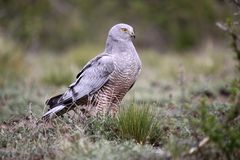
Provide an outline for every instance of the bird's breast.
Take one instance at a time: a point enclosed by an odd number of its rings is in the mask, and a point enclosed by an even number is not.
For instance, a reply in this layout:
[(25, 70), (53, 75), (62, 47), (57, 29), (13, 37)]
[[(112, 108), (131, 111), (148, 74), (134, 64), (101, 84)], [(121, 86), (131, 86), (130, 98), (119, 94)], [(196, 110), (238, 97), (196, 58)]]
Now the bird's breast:
[(139, 73), (141, 65), (137, 59), (135, 57), (131, 56), (126, 56), (118, 59), (118, 60), (115, 64), (115, 70), (111, 76), (110, 79), (114, 84), (112, 85), (120, 89), (126, 89), (128, 90), (131, 85), (136, 81), (137, 76)]

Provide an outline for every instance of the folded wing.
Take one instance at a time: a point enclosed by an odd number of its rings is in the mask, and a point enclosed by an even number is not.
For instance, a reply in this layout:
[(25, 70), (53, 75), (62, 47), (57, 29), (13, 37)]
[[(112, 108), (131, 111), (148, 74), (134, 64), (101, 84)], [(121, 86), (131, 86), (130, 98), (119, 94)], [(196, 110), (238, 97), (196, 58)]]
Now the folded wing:
[[(67, 107), (84, 97), (92, 94), (99, 90), (109, 79), (111, 75), (114, 71), (114, 64), (113, 60), (111, 56), (106, 54), (101, 54), (103, 55), (98, 56), (89, 62), (77, 76), (77, 78), (75, 82), (70, 85), (68, 90), (62, 95), (61, 95), (57, 101), (54, 99), (55, 104), (52, 104), (51, 109), (46, 113), (42, 116), (45, 117), (54, 114), (59, 115), (58, 112), (62, 112), (60, 113), (63, 114), (62, 111), (65, 110), (67, 111), (66, 107)], [(51, 102), (51, 98), (47, 103)]]

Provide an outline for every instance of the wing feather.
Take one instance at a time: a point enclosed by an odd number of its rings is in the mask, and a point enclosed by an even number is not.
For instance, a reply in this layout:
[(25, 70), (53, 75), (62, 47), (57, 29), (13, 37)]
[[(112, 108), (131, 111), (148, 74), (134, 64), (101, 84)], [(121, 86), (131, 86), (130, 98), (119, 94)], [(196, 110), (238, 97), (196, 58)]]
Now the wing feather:
[(62, 104), (66, 101), (69, 101), (69, 99), (72, 99), (72, 101), (76, 101), (85, 96), (88, 95), (92, 94), (99, 90), (109, 79), (110, 75), (113, 73), (114, 69), (114, 64), (113, 60), (111, 56), (106, 54), (104, 55), (105, 54), (96, 57), (88, 63), (78, 75), (76, 81), (69, 86), (69, 88), (59, 100), (58, 104)]

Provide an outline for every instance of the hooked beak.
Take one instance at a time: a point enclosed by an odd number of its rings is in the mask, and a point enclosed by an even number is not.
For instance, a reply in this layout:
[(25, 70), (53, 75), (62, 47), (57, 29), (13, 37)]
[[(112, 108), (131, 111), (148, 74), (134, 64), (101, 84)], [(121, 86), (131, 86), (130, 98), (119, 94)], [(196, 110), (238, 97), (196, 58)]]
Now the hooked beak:
[(131, 32), (129, 33), (132, 38), (135, 38), (136, 37), (134, 32)]

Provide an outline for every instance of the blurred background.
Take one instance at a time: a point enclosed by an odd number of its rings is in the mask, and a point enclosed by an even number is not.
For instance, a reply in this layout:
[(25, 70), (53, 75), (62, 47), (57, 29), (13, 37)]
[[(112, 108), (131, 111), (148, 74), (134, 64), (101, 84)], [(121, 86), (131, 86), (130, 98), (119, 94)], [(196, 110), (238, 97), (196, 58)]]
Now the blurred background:
[(186, 98), (193, 99), (192, 97), (202, 92), (216, 98), (227, 81), (231, 80), (236, 74), (234, 69), (235, 65), (234, 54), (230, 49), (227, 37), (215, 24), (225, 20), (233, 12), (229, 4), (222, 0), (203, 0), (199, 1), (185, 0), (150, 0), (146, 1), (138, 0), (102, 0), (98, 1), (92, 0), (23, 0), (19, 1), (13, 0), (0, 0), (0, 111), (1, 119), (5, 119), (12, 115), (25, 113), (30, 104), (36, 113), (40, 116), (44, 109), (44, 102), (49, 97), (64, 91), (84, 65), (95, 56), (103, 51), (107, 35), (110, 28), (117, 23), (128, 23), (134, 27), (136, 34), (134, 43), (143, 63), (143, 69), (139, 79), (134, 87), (124, 100), (132, 100), (149, 102), (154, 101), (169, 102), (179, 102)]
[(104, 44), (108, 31), (114, 24), (122, 22), (130, 24), (135, 28), (137, 36), (136, 45), (142, 48), (151, 48), (159, 50), (173, 49), (182, 50), (198, 47), (206, 42), (206, 40), (210, 40), (215, 43), (219, 43), (223, 42), (221, 33), (214, 23), (223, 19), (227, 16), (229, 12), (228, 8), (223, 0), (202, 0), (197, 2), (189, 0), (173, 0), (169, 1), (165, 0), (148, 0), (150, 1), (134, 0), (130, 1), (124, 0), (102, 0), (98, 1), (92, 0), (71, 0), (67, 1), (61, 0), (23, 0), (19, 1), (9, 0), (0, 0), (0, 33), (2, 38), (9, 38), (28, 51), (37, 51), (45, 49), (56, 51), (61, 51), (73, 46), (79, 46), (87, 43), (94, 44)]

